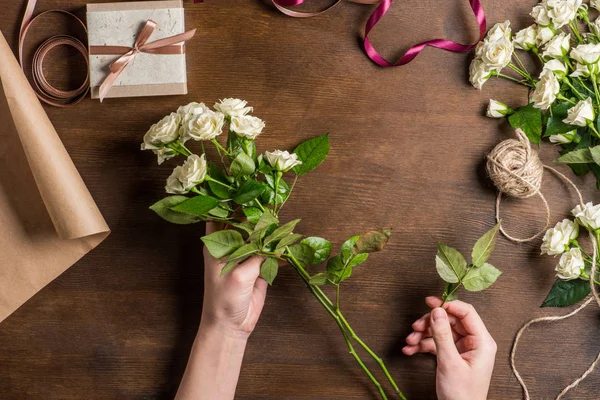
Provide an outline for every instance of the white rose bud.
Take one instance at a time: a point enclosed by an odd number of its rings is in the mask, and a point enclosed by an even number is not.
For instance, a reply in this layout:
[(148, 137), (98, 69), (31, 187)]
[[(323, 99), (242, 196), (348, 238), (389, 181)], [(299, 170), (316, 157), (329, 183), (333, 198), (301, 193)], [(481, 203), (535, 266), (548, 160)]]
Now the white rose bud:
[(573, 142), (576, 136), (576, 130), (574, 130), (564, 134), (560, 134), (552, 135), (548, 138), (551, 143), (560, 144), (567, 144)]
[(544, 26), (550, 25), (550, 18), (548, 14), (548, 10), (546, 6), (543, 4), (539, 4), (535, 6), (534, 6), (530, 14), (533, 17), (537, 24)]
[(265, 125), (264, 121), (259, 118), (252, 116), (241, 116), (237, 117), (232, 117), (230, 126), (231, 130), (237, 134), (238, 136), (253, 140), (260, 135)]
[(551, 40), (555, 35), (555, 31), (552, 29), (548, 27), (538, 27), (537, 31), (536, 40), (536, 44), (538, 48), (539, 48)]
[(574, 107), (570, 108), (567, 112), (567, 118), (564, 119), (563, 122), (570, 125), (580, 126), (585, 127), (594, 120), (594, 112), (592, 102), (592, 100), (589, 96), (586, 100), (582, 100), (577, 103)]
[(550, 70), (543, 70), (540, 76), (540, 78), (531, 97), (534, 104), (534, 107), (543, 110), (547, 110), (556, 99), (556, 95), (560, 92), (560, 84), (555, 75)]
[(548, 12), (549, 17), (553, 23), (554, 27), (558, 29), (568, 24), (575, 19), (578, 11), (582, 4), (582, 0), (561, 0), (559, 1), (553, 2), (553, 6)]
[(568, 252), (563, 254), (560, 259), (558, 264), (555, 269), (557, 277), (564, 280), (571, 280), (576, 279), (580, 277), (581, 273), (584, 269), (585, 265), (581, 251), (577, 248), (573, 248)]
[(587, 65), (579, 63), (576, 63), (576, 66), (574, 72), (573, 72), (568, 76), (573, 77), (589, 77), (590, 75), (590, 69)]
[(567, 69), (566, 65), (561, 61), (557, 59), (553, 59), (549, 61), (544, 65), (543, 69), (548, 70), (558, 76), (556, 77), (562, 78), (566, 75)]
[(570, 48), (570, 43), (571, 35), (561, 32), (561, 33), (552, 38), (547, 44), (541, 56), (547, 57), (556, 58), (563, 58), (568, 52)]
[(264, 157), (269, 164), (278, 171), (285, 172), (298, 165), (302, 164), (302, 162), (298, 160), (298, 156), (294, 153), (291, 154), (287, 151), (276, 150), (272, 152), (265, 151)]
[(600, 228), (600, 205), (595, 205), (591, 202), (587, 202), (583, 207), (580, 205), (576, 206), (572, 211), (573, 216), (578, 220), (579, 224), (591, 230), (596, 230)]
[(483, 85), (490, 78), (492, 74), (491, 70), (487, 68), (486, 64), (479, 58), (472, 59), (469, 70), (470, 81), (473, 86), (478, 89), (481, 89)]
[(487, 42), (483, 45), (481, 58), (486, 65), (488, 69), (493, 70), (500, 71), (510, 63), (512, 55), (514, 51), (514, 47), (511, 40), (503, 36), (501, 39), (493, 42)]
[(568, 250), (569, 242), (577, 238), (579, 233), (579, 225), (568, 219), (564, 219), (562, 222), (557, 223), (555, 227), (551, 228), (545, 233), (541, 247), (541, 254), (556, 255), (561, 254)]
[(486, 39), (487, 41), (492, 42), (498, 41), (502, 39), (510, 38), (511, 34), (510, 21), (506, 20), (505, 22), (495, 24), (488, 32)]
[(537, 37), (537, 25), (532, 25), (528, 27), (517, 32), (514, 39), (513, 38), (513, 43), (516, 48), (528, 51), (536, 46), (537, 41), (536, 37)]
[(157, 159), (158, 165), (160, 165), (165, 161), (170, 159), (176, 156), (177, 154), (174, 150), (166, 147), (162, 147), (164, 148), (152, 150), (156, 156), (157, 154)]
[(179, 136), (179, 132), (180, 116), (176, 113), (171, 113), (163, 118), (158, 122), (152, 125), (143, 138), (143, 143), (141, 147), (142, 150), (152, 150), (160, 148), (167, 144), (177, 140)]
[(253, 111), (253, 107), (247, 107), (247, 101), (239, 99), (231, 98), (226, 98), (214, 104), (214, 108), (229, 117), (236, 117), (243, 116)]
[(574, 59), (579, 63), (588, 65), (592, 64), (596, 64), (600, 59), (600, 44), (584, 44), (576, 47), (572, 49), (570, 53), (570, 57)]
[(213, 139), (222, 133), (223, 128), (225, 121), (225, 117), (223, 113), (219, 112), (208, 111), (208, 112), (200, 114), (196, 116), (188, 122), (188, 125), (186, 133), (191, 139), (198, 141), (202, 140), (207, 141)]
[(490, 99), (487, 110), (486, 115), (491, 118), (502, 118), (508, 115), (513, 113), (513, 110), (509, 108), (506, 104), (492, 99)]
[(167, 180), (167, 183), (165, 189), (167, 193), (178, 194), (182, 194), (187, 192), (198, 184), (203, 182), (206, 176), (207, 166), (205, 155), (200, 156), (193, 154), (187, 157), (187, 159), (183, 165), (176, 167), (171, 175)]

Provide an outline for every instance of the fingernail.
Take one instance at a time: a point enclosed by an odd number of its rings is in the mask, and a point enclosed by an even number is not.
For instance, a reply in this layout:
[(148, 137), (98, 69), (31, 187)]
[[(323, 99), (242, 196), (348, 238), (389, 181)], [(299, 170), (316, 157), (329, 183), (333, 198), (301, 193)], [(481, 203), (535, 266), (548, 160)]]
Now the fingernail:
[(447, 319), (447, 315), (445, 311), (441, 308), (435, 308), (432, 312), (432, 316), (434, 321), (440, 321), (445, 320)]
[(412, 333), (408, 335), (406, 339), (410, 339), (410, 338), (414, 337), (415, 333), (416, 332), (412, 332)]

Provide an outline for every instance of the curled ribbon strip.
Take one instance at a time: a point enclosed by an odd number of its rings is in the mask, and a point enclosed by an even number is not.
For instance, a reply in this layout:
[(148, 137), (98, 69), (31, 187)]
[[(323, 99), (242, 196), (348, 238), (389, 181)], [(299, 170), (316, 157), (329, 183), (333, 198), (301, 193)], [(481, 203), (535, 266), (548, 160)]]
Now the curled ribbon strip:
[(133, 47), (121, 46), (89, 46), (89, 55), (106, 55), (123, 54), (110, 64), (110, 72), (101, 85), (99, 89), (99, 98), (101, 102), (124, 69), (132, 62), (136, 55), (142, 52), (156, 54), (181, 54), (185, 53), (185, 41), (189, 40), (195, 35), (196, 29), (148, 43), (150, 37), (157, 25), (154, 21), (148, 20), (141, 30), (134, 43)]
[[(369, 18), (366, 24), (363, 42), (364, 50), (366, 54), (373, 62), (382, 67), (389, 67), (405, 65), (413, 60), (425, 47), (429, 46), (453, 52), (465, 52), (469, 51), (475, 47), (477, 43), (471, 44), (463, 44), (443, 39), (435, 39), (426, 41), (413, 46), (398, 60), (392, 63), (383, 58), (375, 49), (368, 38), (370, 32), (389, 9), (393, 0), (381, 0), (381, 1)], [(337, 0), (330, 6), (322, 11), (310, 13), (298, 12), (287, 9), (286, 7), (291, 7), (303, 4), (305, 0), (271, 0), (275, 7), (283, 13), (291, 17), (304, 18), (319, 15), (331, 9), (340, 3), (343, 0)], [(480, 37), (478, 41), (483, 40), (486, 30), (486, 20), (483, 8), (479, 0), (469, 0), (470, 5), (479, 25)], [(363, 4), (375, 4), (380, 1), (364, 0), (349, 0), (353, 2)]]
[[(50, 37), (39, 46), (34, 55), (32, 61), (32, 77), (35, 95), (45, 103), (53, 106), (62, 107), (70, 106), (79, 103), (86, 95), (89, 89), (89, 74), (86, 73), (85, 81), (77, 89), (69, 91), (64, 91), (56, 88), (47, 81), (43, 72), (43, 64), (45, 56), (53, 49), (58, 46), (65, 45), (75, 48), (82, 56), (86, 64), (86, 72), (88, 68), (87, 48), (82, 42), (74, 37), (65, 35), (59, 35)], [(66, 15), (76, 20), (81, 26), (84, 32), (87, 32), (85, 24), (77, 17), (72, 13), (62, 10), (49, 10), (41, 13), (34, 18), (33, 14), (37, 0), (29, 0), (25, 12), (20, 28), (18, 49), (19, 63), (24, 71), (23, 52), (24, 42), (28, 31), (34, 22), (44, 15), (51, 13), (58, 13)]]

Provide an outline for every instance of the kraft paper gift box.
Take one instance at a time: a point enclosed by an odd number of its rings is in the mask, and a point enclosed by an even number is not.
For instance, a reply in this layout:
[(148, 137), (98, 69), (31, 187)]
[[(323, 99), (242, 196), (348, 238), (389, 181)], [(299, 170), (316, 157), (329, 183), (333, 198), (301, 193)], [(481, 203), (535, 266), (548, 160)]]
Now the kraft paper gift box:
[[(185, 32), (184, 11), (181, 0), (174, 1), (142, 1), (118, 3), (87, 4), (88, 43), (90, 48), (89, 62), (90, 70), (90, 86), (92, 98), (99, 98), (99, 88), (110, 72), (110, 64), (125, 53), (125, 50), (119, 54), (95, 54), (94, 48), (117, 46), (132, 48), (142, 29), (148, 20), (155, 21), (156, 27), (148, 39), (148, 43)], [(182, 54), (156, 54), (141, 52), (136, 54), (134, 58), (120, 73), (104, 97), (127, 97), (165, 95), (187, 94), (186, 59), (185, 50)]]

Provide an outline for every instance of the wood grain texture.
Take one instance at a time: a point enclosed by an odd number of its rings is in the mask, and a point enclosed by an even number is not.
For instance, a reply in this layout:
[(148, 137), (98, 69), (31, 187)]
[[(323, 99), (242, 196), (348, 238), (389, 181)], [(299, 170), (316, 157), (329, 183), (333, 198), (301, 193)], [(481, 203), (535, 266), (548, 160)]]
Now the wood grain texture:
[[(356, 331), (383, 357), (409, 399), (435, 399), (435, 362), (430, 356), (404, 357), (400, 350), (412, 322), (427, 310), (422, 298), (444, 290), (434, 268), (435, 245), (439, 240), (467, 252), (478, 237), (493, 225), (495, 190), (483, 171), (484, 155), (499, 141), (512, 135), (505, 122), (483, 118), (484, 105), (491, 96), (514, 106), (524, 103), (526, 92), (508, 83), (492, 80), (481, 93), (468, 85), (467, 68), (471, 56), (428, 49), (405, 68), (382, 69), (370, 63), (357, 44), (372, 7), (347, 3), (320, 17), (303, 20), (289, 18), (277, 13), (267, 1), (219, 0), (196, 4), (186, 0), (186, 26), (198, 28), (197, 36), (188, 46), (189, 96), (108, 99), (104, 104), (88, 99), (72, 109), (48, 108), (48, 113), (113, 232), (105, 242), (56, 280), (0, 325), (0, 399), (171, 399), (181, 378), (200, 317), (203, 290), (201, 241), (203, 226), (172, 226), (160, 220), (146, 208), (160, 197), (172, 163), (158, 167), (153, 156), (138, 150), (147, 127), (176, 106), (194, 100), (210, 103), (228, 96), (246, 98), (267, 124), (258, 149), (292, 148), (300, 141), (329, 131), (333, 151), (322, 167), (300, 180), (282, 218), (302, 217), (299, 232), (331, 238), (337, 246), (348, 236), (379, 226), (392, 226), (396, 231), (387, 250), (371, 258), (344, 288), (342, 304)], [(283, 269), (270, 293), (261, 319), (248, 345), (238, 389), (238, 399), (375, 399), (375, 392), (349, 355), (336, 327), (290, 269)], [(505, 272), (488, 292), (464, 294), (463, 299), (474, 303), (500, 346), (489, 399), (519, 399), (522, 393), (508, 366), (508, 355), (514, 332), (531, 317), (562, 311), (538, 309), (553, 281), (553, 258), (539, 256), (539, 242), (517, 245), (501, 239), (491, 261)], [(534, 326), (525, 336), (517, 362), (536, 399), (550, 399), (587, 367), (599, 349), (598, 310), (590, 308), (576, 318), (549, 326)], [(469, 43), (477, 38), (477, 28), (466, 0), (396, 2), (371, 36), (384, 56), (395, 57), (416, 42), (440, 36)], [(545, 218), (539, 198), (503, 203), (504, 218), (510, 232), (524, 236), (540, 228)], [(536, 1), (483, 2), (490, 23), (511, 19), (520, 29), (530, 23), (527, 14)], [(52, 82), (62, 85), (80, 82), (78, 57), (58, 48), (45, 65)], [(553, 209), (553, 220), (565, 217), (576, 199), (556, 178), (547, 175), (542, 188)], [(0, 28), (15, 50), (24, 1), (0, 0)], [(26, 53), (47, 36), (72, 31), (61, 16), (49, 18), (32, 29)], [(570, 395), (569, 399), (598, 399), (599, 370)], [(49, 0), (40, 2), (38, 11), (58, 7), (84, 15), (85, 0)], [(574, 178), (588, 200), (600, 201), (591, 179)], [(542, 159), (550, 163), (557, 151), (545, 144)], [(65, 77), (58, 69), (74, 71)]]

